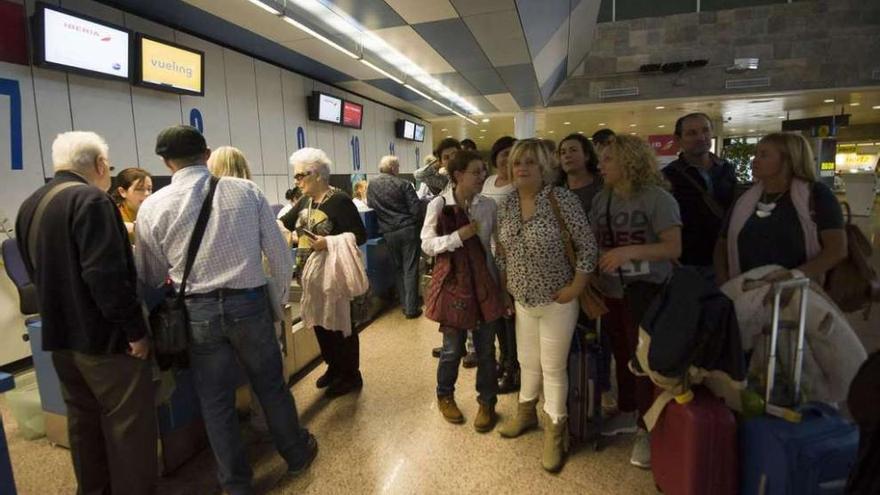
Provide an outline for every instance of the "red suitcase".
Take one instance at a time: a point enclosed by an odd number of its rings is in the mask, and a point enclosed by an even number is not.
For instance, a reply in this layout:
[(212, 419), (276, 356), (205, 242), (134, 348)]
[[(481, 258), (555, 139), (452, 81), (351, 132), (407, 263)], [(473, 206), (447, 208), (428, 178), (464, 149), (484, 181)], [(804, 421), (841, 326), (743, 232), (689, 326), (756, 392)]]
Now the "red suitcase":
[(735, 417), (722, 401), (702, 386), (694, 388), (694, 399), (683, 405), (673, 401), (667, 405), (651, 433), (651, 464), (655, 483), (660, 491), (667, 495), (734, 495), (738, 493), (739, 481), (737, 427)]

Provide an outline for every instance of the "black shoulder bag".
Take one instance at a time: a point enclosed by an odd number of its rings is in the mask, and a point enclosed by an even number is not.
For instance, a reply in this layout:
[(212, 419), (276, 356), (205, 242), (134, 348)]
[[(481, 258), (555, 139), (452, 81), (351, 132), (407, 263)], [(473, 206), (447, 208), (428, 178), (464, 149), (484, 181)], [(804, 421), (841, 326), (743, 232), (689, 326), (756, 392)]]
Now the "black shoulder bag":
[(152, 333), (153, 344), (158, 354), (171, 355), (185, 351), (189, 344), (189, 322), (184, 299), (187, 280), (198, 252), (212, 208), (212, 201), (219, 179), (212, 176), (208, 193), (202, 205), (188, 248), (184, 272), (179, 292), (175, 293), (172, 287), (168, 287), (164, 298), (161, 303), (154, 308), (150, 315), (149, 320)]

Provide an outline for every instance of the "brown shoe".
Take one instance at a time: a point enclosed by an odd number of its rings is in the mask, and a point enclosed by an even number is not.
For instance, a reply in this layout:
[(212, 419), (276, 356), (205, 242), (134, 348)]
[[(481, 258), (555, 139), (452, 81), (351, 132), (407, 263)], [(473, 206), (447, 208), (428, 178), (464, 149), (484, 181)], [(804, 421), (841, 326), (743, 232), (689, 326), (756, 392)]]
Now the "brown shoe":
[(494, 427), (497, 421), (497, 417), (494, 405), (490, 405), (479, 403), (479, 410), (473, 425), (477, 432), (484, 433), (491, 431)]
[(465, 421), (464, 417), (457, 405), (453, 396), (438, 396), (438, 408), (445, 419), (449, 422), (455, 424), (460, 424)]

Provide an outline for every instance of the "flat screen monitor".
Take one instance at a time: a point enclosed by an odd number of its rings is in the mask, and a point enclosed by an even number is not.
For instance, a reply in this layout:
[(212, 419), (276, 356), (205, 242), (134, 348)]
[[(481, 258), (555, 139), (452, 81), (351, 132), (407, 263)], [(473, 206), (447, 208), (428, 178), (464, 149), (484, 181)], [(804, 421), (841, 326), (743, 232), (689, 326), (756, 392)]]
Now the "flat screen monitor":
[(142, 34), (138, 34), (136, 40), (138, 59), (136, 66), (136, 73), (135, 84), (176, 93), (203, 96), (204, 92), (204, 56), (203, 52), (147, 36)]
[(359, 104), (350, 101), (344, 100), (342, 106), (342, 126), (358, 129), (362, 128), (363, 110), (363, 106)]
[(414, 140), (419, 142), (423, 142), (424, 141), (425, 129), (425, 125), (415, 124), (414, 133)]
[(322, 122), (336, 124), (340, 124), (342, 119), (342, 109), (343, 101), (342, 99), (331, 95), (315, 91), (310, 98), (309, 104), (310, 112), (310, 119)]
[(404, 139), (413, 140), (415, 132), (415, 125), (412, 121), (404, 120), (404, 126), (403, 135)]
[(35, 64), (39, 66), (117, 79), (130, 80), (131, 32), (124, 28), (57, 7), (40, 3), (37, 7), (34, 19)]

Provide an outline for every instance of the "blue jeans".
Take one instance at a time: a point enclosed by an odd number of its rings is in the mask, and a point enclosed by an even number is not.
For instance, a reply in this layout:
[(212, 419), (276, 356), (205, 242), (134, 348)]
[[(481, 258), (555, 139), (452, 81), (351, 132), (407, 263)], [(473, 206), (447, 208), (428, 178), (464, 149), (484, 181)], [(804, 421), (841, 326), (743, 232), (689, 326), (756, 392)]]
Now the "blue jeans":
[[(478, 360), (476, 387), (479, 402), (489, 405), (494, 405), (497, 401), (497, 394), (498, 386), (494, 344), (497, 321), (488, 323), (482, 323), (472, 332)], [(468, 332), (464, 331), (451, 331), (443, 333), (443, 344), (437, 372), (437, 395), (442, 397), (454, 395), (455, 385), (458, 376), (460, 361), (463, 354)]]
[(404, 314), (408, 316), (414, 316), (420, 312), (419, 295), (419, 264), (421, 249), (420, 245), (419, 230), (415, 225), (384, 234), (391, 260), (396, 273), (396, 287)]
[(216, 459), (219, 482), (228, 493), (237, 495), (251, 492), (252, 472), (247, 460), (239, 429), (239, 424), (235, 406), (235, 391), (241, 363), (264, 411), (276, 449), (287, 462), (290, 469), (300, 468), (309, 455), (308, 448), (309, 432), (299, 425), (296, 407), (292, 396), (283, 379), (282, 360), (265, 289), (259, 288), (252, 292), (217, 298), (190, 298), (186, 300), (191, 330), (190, 361), (210, 443)]

